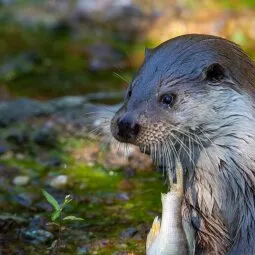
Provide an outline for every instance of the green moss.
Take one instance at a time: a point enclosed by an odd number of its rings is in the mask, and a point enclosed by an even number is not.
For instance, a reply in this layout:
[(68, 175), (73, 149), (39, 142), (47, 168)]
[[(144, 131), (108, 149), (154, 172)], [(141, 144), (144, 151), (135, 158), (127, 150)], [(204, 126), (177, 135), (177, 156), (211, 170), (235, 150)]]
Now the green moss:
[(26, 157), (24, 159), (20, 159), (13, 157), (12, 157), (5, 159), (1, 159), (0, 162), (1, 163), (5, 165), (6, 165), (20, 169), (23, 174), (36, 175), (37, 175), (43, 172), (44, 168), (44, 166), (39, 164), (34, 160), (30, 159)]
[(101, 190), (99, 191), (105, 192), (110, 191), (114, 191), (118, 182), (120, 179), (119, 174), (111, 174), (111, 171), (110, 173), (105, 170), (100, 166), (96, 166), (90, 167), (85, 165), (79, 164), (81, 165), (75, 164), (69, 167), (67, 165), (67, 169), (65, 172), (71, 176), (74, 180), (78, 180), (86, 185), (86, 189), (92, 191)]
[[(90, 44), (96, 42), (90, 39), (94, 37), (85, 33), (84, 37), (74, 38), (68, 33), (58, 33), (39, 26), (32, 28), (26, 28), (13, 21), (8, 20), (0, 25), (0, 54), (2, 57), (0, 60), (0, 66), (7, 65), (8, 71), (0, 74), (0, 80), (4, 81), (12, 94), (19, 96), (24, 96), (40, 98), (47, 98), (93, 92), (102, 91), (115, 91), (123, 88), (123, 81), (114, 75), (114, 70), (95, 72), (89, 71), (87, 59), (84, 49)], [(103, 41), (108, 42), (129, 55), (132, 51), (132, 47), (125, 46), (115, 38), (109, 36), (110, 40), (106, 39), (108, 37), (107, 32)], [(20, 60), (20, 54), (28, 54), (32, 52), (35, 53), (39, 59), (35, 64), (29, 60)], [(126, 69), (124, 72), (130, 76), (133, 71)]]

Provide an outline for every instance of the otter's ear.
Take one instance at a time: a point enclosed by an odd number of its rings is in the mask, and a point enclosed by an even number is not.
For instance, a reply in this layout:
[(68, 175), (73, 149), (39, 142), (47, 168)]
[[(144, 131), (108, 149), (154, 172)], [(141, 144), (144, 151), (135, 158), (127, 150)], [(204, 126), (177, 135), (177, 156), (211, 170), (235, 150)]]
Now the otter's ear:
[(204, 72), (204, 79), (208, 81), (213, 83), (217, 83), (221, 82), (225, 77), (226, 79), (226, 72), (223, 66), (218, 63), (213, 63), (206, 68)]
[(147, 59), (151, 56), (153, 49), (147, 48), (145, 48), (145, 53), (144, 51), (145, 59)]

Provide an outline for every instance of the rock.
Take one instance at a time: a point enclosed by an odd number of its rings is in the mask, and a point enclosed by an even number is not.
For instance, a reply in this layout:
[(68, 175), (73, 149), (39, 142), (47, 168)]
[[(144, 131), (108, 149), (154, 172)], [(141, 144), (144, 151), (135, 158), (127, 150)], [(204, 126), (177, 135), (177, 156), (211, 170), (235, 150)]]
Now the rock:
[(127, 193), (123, 192), (124, 193), (117, 193), (116, 196), (117, 199), (123, 201), (128, 201), (129, 199), (129, 195)]
[(50, 183), (50, 187), (51, 186), (55, 188), (61, 188), (67, 185), (68, 181), (68, 176), (64, 175), (60, 175), (55, 177), (50, 181), (49, 185)]
[(46, 221), (44, 217), (40, 215), (35, 215), (30, 222), (29, 225), (32, 228), (37, 228), (39, 229), (45, 226), (46, 225)]
[[(108, 92), (102, 92), (90, 93), (86, 95), (87, 100), (88, 100), (93, 103), (105, 101), (107, 100), (112, 101), (118, 101), (118, 102), (122, 101), (124, 97), (126, 92), (124, 91), (116, 92), (112, 92), (106, 91)], [(114, 105), (108, 106), (107, 104), (107, 108), (109, 108), (109, 110), (117, 111), (120, 106), (120, 104), (116, 105)], [(103, 108), (102, 111), (104, 110)], [(100, 113), (100, 110), (99, 111)]]
[(14, 221), (19, 224), (26, 224), (28, 222), (27, 219), (26, 219), (22, 217), (17, 216), (12, 214), (6, 213), (2, 214), (0, 216), (0, 221), (5, 221), (9, 220)]
[(47, 147), (55, 147), (57, 143), (57, 135), (52, 124), (53, 123), (47, 123), (47, 124), (43, 126), (43, 127), (36, 131), (33, 137), (33, 141), (39, 145)]
[(16, 176), (13, 180), (13, 184), (19, 186), (24, 186), (28, 184), (30, 180), (30, 177), (28, 176)]
[(53, 239), (53, 234), (45, 230), (41, 229), (29, 229), (27, 230), (22, 231), (23, 236), (27, 241), (36, 245), (40, 244), (41, 243), (46, 243)]
[(99, 32), (106, 25), (115, 33), (118, 38), (124, 41), (133, 42), (141, 39), (145, 39), (146, 35), (146, 31), (150, 28), (150, 26), (158, 16), (153, 13), (145, 14), (142, 9), (131, 0), (79, 0), (77, 4), (73, 15), (74, 19), (78, 17), (78, 20), (89, 22), (99, 28)]
[(78, 247), (77, 250), (77, 255), (84, 255), (89, 254), (90, 250), (88, 246), (84, 246), (82, 247)]
[(0, 102), (0, 127), (5, 127), (14, 122), (27, 119), (32, 117), (45, 116), (46, 116), (53, 112), (52, 106), (51, 108), (50, 105), (39, 102), (39, 101), (23, 98), (24, 99), (19, 99), (8, 102)]
[(6, 136), (6, 140), (13, 145), (18, 146), (23, 146), (28, 143), (29, 139), (28, 133), (24, 130), (20, 129), (11, 129)]
[(88, 54), (89, 58), (89, 69), (92, 71), (98, 71), (116, 69), (116, 67), (121, 68), (123, 68), (127, 67), (127, 63), (125, 60), (125, 56), (123, 53), (109, 45), (104, 43), (99, 43), (87, 47), (85, 50), (86, 54)]
[[(79, 0), (76, 5), (75, 14), (82, 18), (88, 19), (99, 22), (109, 22), (113, 20), (117, 20), (126, 15), (130, 18), (134, 16), (143, 16), (143, 13), (141, 9), (136, 5), (132, 3), (134, 1), (130, 0)], [(126, 23), (127, 27), (130, 24)]]
[(5, 213), (0, 215), (0, 225), (1, 233), (7, 233), (14, 229), (20, 228), (21, 227), (27, 225), (28, 222), (27, 219), (23, 218), (22, 217), (7, 213)]
[(59, 167), (61, 166), (62, 162), (61, 158), (60, 158), (56, 156), (52, 156), (52, 157), (42, 160), (40, 160), (42, 165), (43, 165), (48, 168)]
[(42, 201), (37, 203), (34, 205), (40, 212), (41, 210), (47, 212), (52, 212), (52, 207), (48, 202)]
[[(65, 8), (60, 9), (60, 5), (54, 7), (54, 3), (65, 2), (64, 0), (60, 1), (42, 1), (35, 3), (37, 4), (32, 4), (27, 2), (27, 4), (22, 4), (23, 8), (12, 8), (15, 10), (12, 10), (13, 18), (16, 22), (22, 26), (30, 29), (33, 28), (35, 29), (36, 27), (40, 26), (46, 29), (50, 30), (55, 28), (62, 20), (65, 17), (68, 10)], [(58, 11), (54, 8), (58, 8), (59, 7)], [(48, 7), (47, 5), (48, 2)]]
[[(111, 11), (111, 9), (120, 9), (129, 5), (132, 3), (132, 0), (78, 0), (76, 7), (76, 14), (77, 14), (81, 16), (89, 18), (93, 18), (94, 17), (100, 13), (101, 14), (106, 13), (105, 15), (108, 15), (107, 12)], [(105, 16), (102, 17), (105, 18)]]
[(60, 111), (73, 108), (82, 107), (87, 102), (87, 98), (84, 96), (64, 96), (66, 97), (59, 98), (49, 101), (49, 105), (51, 105), (55, 110), (56, 111)]
[(145, 13), (142, 8), (138, 5), (129, 1), (130, 2), (122, 5), (114, 5), (105, 8), (102, 14), (98, 16), (91, 13), (90, 18), (92, 21), (94, 20), (100, 23), (107, 22), (108, 26), (112, 28), (117, 35), (120, 40), (130, 43), (136, 41), (142, 41), (146, 40), (146, 35), (148, 30), (150, 29), (154, 22), (158, 19), (159, 15), (157, 12), (150, 11)]
[[(95, 105), (88, 102), (88, 98), (83, 96), (70, 96), (51, 100), (48, 102), (42, 102), (35, 100), (25, 98), (9, 101), (0, 101), (0, 127), (6, 127), (14, 122), (22, 121), (38, 117), (47, 117), (52, 116), (55, 122), (48, 122), (37, 131), (34, 135), (35, 141), (40, 144), (45, 143), (45, 140), (50, 141), (48, 138), (53, 138), (55, 132), (54, 123), (60, 124), (66, 127), (68, 123), (73, 126), (77, 126), (76, 131), (77, 131), (83, 127), (91, 126), (93, 121), (94, 121), (100, 117), (101, 112), (112, 111), (117, 108), (117, 106)], [(105, 96), (109, 100), (119, 98), (123, 93), (114, 92), (112, 93), (102, 93), (94, 93), (89, 95), (90, 100), (101, 101)], [(16, 143), (22, 144), (25, 140), (24, 139), (27, 134), (27, 130), (13, 129), (8, 136)], [(99, 113), (94, 115), (96, 119), (89, 118), (89, 113)]]
[(34, 202), (38, 197), (38, 195), (33, 193), (25, 192), (24, 192), (14, 197), (14, 200), (20, 204), (21, 205), (25, 207), (30, 208)]
[(129, 238), (133, 237), (137, 234), (138, 230), (134, 227), (130, 227), (125, 230), (121, 232), (121, 238)]

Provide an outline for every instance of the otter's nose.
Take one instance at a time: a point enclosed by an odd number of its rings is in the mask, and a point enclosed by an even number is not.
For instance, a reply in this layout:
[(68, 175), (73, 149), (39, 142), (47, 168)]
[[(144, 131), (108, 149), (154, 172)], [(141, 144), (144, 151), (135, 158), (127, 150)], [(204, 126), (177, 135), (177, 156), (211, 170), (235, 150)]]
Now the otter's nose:
[(117, 120), (118, 130), (118, 136), (125, 141), (130, 141), (135, 140), (140, 130), (140, 126), (134, 119), (131, 115), (132, 114), (125, 114), (125, 115), (121, 117)]

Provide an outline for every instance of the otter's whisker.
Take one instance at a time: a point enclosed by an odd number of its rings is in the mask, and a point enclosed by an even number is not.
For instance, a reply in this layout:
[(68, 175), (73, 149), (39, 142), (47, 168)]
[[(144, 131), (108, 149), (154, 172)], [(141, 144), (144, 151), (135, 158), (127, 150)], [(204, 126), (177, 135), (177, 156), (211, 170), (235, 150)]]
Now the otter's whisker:
[(150, 156), (153, 162), (155, 161), (155, 149), (153, 143), (152, 143), (149, 145), (150, 149), (149, 147), (150, 151)]
[(158, 148), (157, 143), (153, 143), (154, 155), (154, 160), (156, 163), (156, 165), (159, 165), (159, 152)]
[(205, 148), (202, 142), (196, 134), (190, 133), (190, 132), (178, 129), (177, 131), (177, 129), (174, 131), (178, 132), (184, 136), (185, 136), (192, 140), (193, 142), (193, 152), (191, 152), (192, 156), (194, 152), (194, 141), (201, 149), (201, 151), (203, 151), (209, 162), (213, 163), (206, 150), (205, 149)]
[(150, 148), (151, 146), (151, 151), (152, 159), (155, 165), (158, 166), (159, 166), (159, 162), (158, 157), (159, 153), (158, 152), (157, 143), (151, 143)]
[(108, 110), (110, 111), (104, 111), (100, 110), (98, 111), (83, 113), (82, 116), (97, 116), (97, 117), (101, 115), (101, 117), (108, 117), (109, 119), (112, 118), (104, 115), (109, 115), (109, 113), (115, 114), (113, 113), (115, 112)]
[(170, 172), (172, 168), (171, 156), (171, 152), (168, 147), (169, 146), (166, 146), (166, 150), (167, 154), (166, 152), (167, 156), (167, 169), (166, 173), (168, 174), (169, 170)]
[[(178, 158), (177, 153), (173, 145), (172, 146), (172, 142), (170, 138), (169, 141), (169, 143), (165, 143), (160, 146), (162, 147), (163, 145), (165, 152), (166, 150), (166, 154), (165, 159), (166, 161), (164, 165), (166, 166), (166, 170), (168, 170), (165, 172), (169, 173), (169, 171), (172, 171), (174, 164), (172, 163), (176, 160), (177, 156)], [(171, 160), (172, 158), (173, 160), (173, 161)]]
[(115, 76), (119, 78), (128, 84), (129, 82), (125, 77), (121, 75), (116, 72), (113, 72), (114, 76)]
[[(196, 140), (197, 145), (199, 146), (204, 153), (208, 160), (212, 165), (213, 166), (215, 167), (216, 166), (215, 163), (208, 154), (207, 151), (204, 146), (203, 143), (198, 135), (194, 134), (191, 135), (193, 135), (195, 140)], [(211, 143), (211, 144), (215, 146), (216, 150), (217, 150), (216, 146), (213, 142), (212, 140)], [(202, 132), (204, 131), (200, 130), (201, 133), (204, 133)], [(207, 139), (209, 139), (208, 137)]]
[(155, 147), (156, 145), (156, 149), (157, 155), (156, 153), (157, 158), (156, 156), (157, 165), (160, 165), (161, 163), (161, 157), (162, 151), (162, 147), (160, 143), (156, 143)]
[[(170, 152), (172, 151), (173, 152), (173, 156), (175, 161), (179, 160), (179, 156), (177, 152), (174, 144), (173, 143), (171, 138), (170, 137), (168, 138), (169, 146), (167, 142), (166, 145), (167, 145)], [(172, 136), (172, 134), (169, 135)]]
[(102, 127), (100, 126), (95, 128), (91, 130), (90, 130), (88, 134), (91, 135), (91, 134), (99, 136), (97, 135), (102, 134), (103, 134)]
[(124, 156), (127, 157), (129, 156), (129, 145), (126, 143), (124, 143)]
[(177, 140), (181, 147), (179, 151), (179, 157), (180, 159), (180, 154), (182, 150), (183, 149), (191, 159), (190, 163), (191, 162), (193, 166), (194, 167), (195, 167), (195, 163), (191, 156), (191, 153), (190, 148), (186, 147), (188, 146), (186, 145), (185, 144), (176, 134), (175, 136), (172, 132), (172, 136), (175, 137), (173, 138)]
[(152, 143), (149, 145), (150, 149), (149, 147), (150, 151), (150, 155), (153, 162), (157, 165), (157, 161), (156, 163), (157, 159), (157, 153), (156, 148), (154, 143)]
[(121, 152), (120, 151), (120, 148), (122, 145), (119, 141), (117, 144), (117, 153)]
[(166, 146), (162, 146), (163, 150), (163, 174), (166, 170), (167, 172), (167, 155), (168, 157), (167, 153)]

